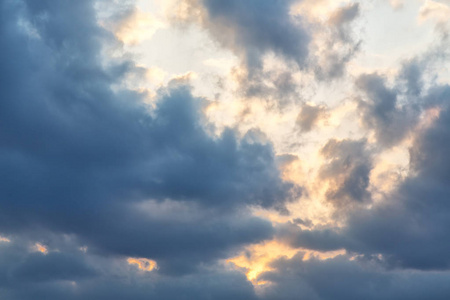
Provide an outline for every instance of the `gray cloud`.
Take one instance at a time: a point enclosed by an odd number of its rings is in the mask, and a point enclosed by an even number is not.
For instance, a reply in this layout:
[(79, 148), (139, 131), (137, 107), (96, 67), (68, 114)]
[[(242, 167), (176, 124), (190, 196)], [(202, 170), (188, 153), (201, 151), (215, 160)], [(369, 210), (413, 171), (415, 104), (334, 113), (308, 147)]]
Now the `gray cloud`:
[[(326, 160), (318, 176), (331, 185), (326, 197), (338, 208), (350, 208), (342, 228), (313, 227), (309, 220), (297, 219), (274, 228), (270, 222), (251, 215), (249, 207), (256, 206), (286, 212), (285, 203), (300, 196), (299, 187), (282, 179), (278, 166), (297, 158), (293, 156), (275, 157), (273, 146), (252, 130), (241, 136), (229, 127), (215, 137), (209, 134), (210, 125), (202, 112), (208, 101), (194, 96), (186, 84), (174, 82), (158, 91), (154, 108), (147, 106), (143, 100), (146, 95), (119, 87), (127, 74), (142, 72), (128, 59), (104, 60), (103, 46), (120, 46), (112, 34), (98, 25), (93, 1), (47, 1), (17, 0), (0, 3), (0, 71), (0, 233), (9, 237), (12, 242), (0, 241), (0, 298), (8, 300), (45, 299), (297, 299), (301, 296), (307, 299), (447, 299), (450, 261), (449, 225), (450, 129), (449, 87), (445, 85), (425, 89), (423, 63), (414, 59), (406, 63), (394, 87), (389, 87), (384, 78), (376, 74), (360, 76), (357, 83), (364, 96), (359, 102), (364, 124), (375, 133), (378, 143), (385, 147), (396, 145), (411, 131), (421, 109), (435, 108), (437, 114), (429, 126), (415, 132), (411, 156), (411, 174), (382, 203), (374, 203), (369, 209), (357, 204), (369, 202), (368, 180), (372, 167), (372, 154), (365, 140), (330, 140), (321, 151)], [(309, 53), (305, 50), (311, 37), (299, 23), (288, 15), (289, 1), (207, 1), (203, 3), (216, 36), (221, 28), (231, 31), (230, 39), (222, 38), (220, 42), (243, 58), (249, 68), (256, 68), (265, 54), (274, 53), (301, 66)], [(243, 247), (275, 238), (294, 247), (326, 251), (345, 249), (349, 254), (328, 260), (302, 260), (302, 255), (272, 262), (272, 271), (263, 273), (259, 279), (272, 282), (258, 295), (243, 273), (221, 261), (241, 252)], [(271, 97), (295, 97), (297, 93), (292, 73), (272, 73), (277, 90)], [(343, 41), (348, 38), (346, 26), (359, 15), (355, 5), (339, 10), (331, 20)], [(145, 273), (125, 261), (129, 256), (155, 259), (160, 269)], [(302, 127), (315, 126), (317, 110), (301, 117)], [(406, 96), (423, 100), (419, 109), (399, 101)], [(36, 240), (49, 247), (46, 255), (30, 250)], [(261, 93), (268, 91), (257, 86)]]
[[(321, 26), (317, 29), (315, 34), (322, 37), (326, 45), (322, 51), (312, 58), (313, 62), (311, 65), (317, 79), (321, 81), (330, 81), (338, 79), (345, 75), (347, 65), (359, 51), (362, 41), (355, 38), (355, 34), (353, 28), (353, 24), (359, 16), (360, 12), (360, 3), (350, 3), (348, 5), (338, 8), (333, 12), (325, 26)], [(325, 32), (326, 35), (322, 36)]]
[[(394, 88), (390, 88), (386, 86), (386, 79), (379, 75), (373, 74), (360, 76), (355, 83), (359, 89), (364, 92), (365, 97), (357, 102), (361, 113), (361, 121), (365, 127), (374, 131), (378, 143), (383, 146), (390, 147), (398, 143), (405, 138), (407, 134), (412, 128), (417, 120), (418, 112), (418, 107), (412, 104), (404, 105), (398, 104), (399, 91)], [(412, 86), (414, 80), (412, 76), (418, 77), (411, 74), (411, 69), (404, 74), (409, 74), (409, 88), (418, 89)]]
[(261, 274), (259, 279), (273, 283), (265, 289), (262, 299), (300, 299), (298, 298), (321, 300), (334, 299), (332, 300), (371, 299), (393, 300), (402, 299), (445, 299), (450, 291), (446, 283), (450, 278), (450, 272), (441, 273), (433, 272), (428, 273), (401, 271), (387, 271), (372, 263), (355, 260), (351, 261), (348, 256), (339, 256), (335, 258), (326, 260), (310, 259), (303, 262), (303, 255), (299, 253), (291, 259), (282, 258), (272, 263), (274, 270)]
[(305, 65), (305, 59), (308, 54), (308, 46), (310, 37), (301, 24), (300, 18), (291, 16), (289, 12), (292, 1), (275, 1), (271, 0), (257, 1), (253, 0), (247, 1), (202, 0), (201, 3), (205, 8), (204, 25), (219, 42), (225, 47), (230, 49), (243, 59), (249, 70), (261, 67), (261, 60), (263, 55), (269, 53), (274, 53), (290, 61), (294, 61), (300, 66)]
[[(311, 72), (321, 81), (331, 81), (343, 77), (346, 72), (346, 66), (358, 51), (361, 41), (355, 41), (351, 24), (359, 17), (360, 8), (357, 2), (337, 9), (327, 22), (316, 20), (311, 23), (302, 17), (308, 12), (292, 15), (291, 6), (299, 1), (290, 0), (286, 1), (268, 0), (261, 1), (187, 0), (183, 0), (181, 7), (187, 7), (187, 13), (174, 17), (175, 23), (188, 24), (196, 23), (203, 27), (223, 48), (231, 50), (241, 61), (242, 68), (232, 74), (239, 83), (237, 92), (245, 98), (259, 98), (265, 100), (275, 109), (282, 109), (291, 104), (299, 103), (302, 99), (302, 84), (292, 75), (300, 70)], [(273, 54), (282, 60), (277, 68), (264, 66), (263, 59), (267, 54)], [(177, 11), (176, 5), (172, 10)], [(321, 45), (324, 41), (326, 46)]]
[[(12, 300), (19, 299), (113, 299), (146, 299), (153, 297), (160, 299), (211, 299), (257, 299), (253, 288), (242, 273), (230, 270), (220, 265), (213, 265), (185, 276), (177, 277), (165, 276), (156, 271), (148, 272), (138, 270), (136, 266), (127, 264), (125, 260), (112, 257), (104, 257), (91, 254), (89, 250), (85, 253), (77, 249), (69, 249), (66, 244), (65, 254), (52, 250), (46, 255), (39, 253), (29, 253), (26, 242), (13, 240), (9, 243), (0, 245), (0, 296), (4, 299)], [(64, 238), (59, 240), (59, 246), (63, 245)]]
[(281, 111), (290, 105), (298, 103), (301, 99), (300, 87), (296, 81), (292, 73), (288, 71), (266, 71), (261, 70), (250, 76), (248, 72), (235, 72), (232, 74), (239, 84), (237, 92), (241, 95), (248, 99), (263, 99), (270, 108), (274, 108)]
[(300, 112), (297, 118), (296, 123), (299, 127), (301, 132), (307, 132), (311, 131), (318, 121), (323, 118), (326, 117), (327, 108), (324, 106), (314, 106), (307, 104), (303, 104)]
[[(209, 264), (220, 258), (224, 258), (243, 246), (271, 238), (273, 229), (269, 222), (245, 214), (248, 205), (284, 210), (284, 203), (298, 196), (298, 187), (281, 179), (271, 144), (257, 139), (251, 131), (241, 138), (233, 129), (226, 129), (217, 137), (210, 136), (205, 127), (209, 126), (202, 112), (207, 100), (193, 97), (188, 86), (174, 82), (159, 91), (155, 108), (151, 109), (144, 104), (142, 95), (130, 90), (113, 89), (129, 72), (138, 72), (133, 62), (123, 59), (102, 62), (100, 58), (103, 45), (118, 45), (111, 33), (98, 26), (92, 1), (18, 1), (1, 3), (1, 43), (8, 46), (1, 49), (0, 154), (0, 231), (4, 234), (29, 236), (31, 232), (39, 235), (62, 233), (76, 236), (78, 245), (87, 245), (99, 254), (117, 256), (142, 256), (160, 260), (160, 272), (174, 275), (192, 272), (202, 263)], [(151, 200), (157, 203), (180, 203), (179, 215), (162, 220), (153, 215), (142, 214), (135, 206)], [(30, 272), (22, 271), (23, 276), (33, 277)], [(199, 222), (197, 214), (204, 216)], [(187, 216), (183, 221), (178, 216)]]
[(393, 191), (385, 196), (385, 200), (368, 209), (361, 208), (349, 213), (346, 217), (346, 224), (341, 228), (318, 228), (310, 230), (303, 230), (292, 224), (287, 224), (278, 229), (278, 236), (287, 243), (297, 247), (303, 247), (320, 251), (325, 251), (345, 249), (351, 253), (360, 254), (389, 268), (428, 270), (448, 270), (450, 266), (450, 245), (447, 241), (449, 222), (449, 209), (448, 200), (450, 193), (448, 181), (450, 167), (447, 154), (450, 146), (449, 134), (450, 114), (449, 106), (446, 101), (450, 94), (449, 86), (442, 86), (428, 91), (427, 99), (436, 103), (440, 102), (440, 114), (429, 127), (416, 132), (415, 140), (410, 150), (411, 155), (410, 162), (411, 174)]
[(351, 3), (346, 6), (337, 9), (331, 16), (329, 20), (329, 23), (335, 26), (337, 31), (338, 36), (341, 41), (348, 42), (352, 40), (352, 37), (348, 34), (351, 29), (349, 26), (359, 15), (360, 11), (360, 3)]
[(346, 238), (339, 234), (339, 229), (335, 228), (330, 228), (310, 230), (301, 229), (298, 225), (305, 225), (302, 223), (294, 219), (294, 223), (290, 222), (283, 224), (277, 226), (277, 231), (276, 238), (283, 243), (287, 244), (294, 248), (305, 248), (323, 252), (332, 251), (343, 249), (349, 246), (349, 242), (344, 239)]
[(344, 140), (340, 141), (332, 139), (321, 149), (321, 153), (327, 162), (321, 166), (319, 174), (319, 179), (328, 181), (329, 185), (326, 195), (327, 199), (337, 207), (346, 207), (353, 204), (370, 201), (370, 194), (368, 191), (370, 173), (372, 169), (372, 162), (371, 155), (365, 140), (360, 140), (356, 141), (350, 140)]

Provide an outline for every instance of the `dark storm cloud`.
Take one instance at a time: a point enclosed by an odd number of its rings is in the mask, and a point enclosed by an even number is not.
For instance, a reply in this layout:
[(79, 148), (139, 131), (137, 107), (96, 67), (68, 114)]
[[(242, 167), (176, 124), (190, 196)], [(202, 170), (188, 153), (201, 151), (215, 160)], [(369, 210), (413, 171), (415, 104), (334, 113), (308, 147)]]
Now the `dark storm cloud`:
[(14, 239), (9, 242), (1, 242), (0, 247), (0, 290), (7, 289), (16, 289), (22, 286), (44, 284), (50, 282), (73, 281), (90, 280), (100, 275), (99, 270), (89, 262), (85, 258), (82, 252), (73, 250), (62, 252), (58, 251), (54, 252), (42, 253), (33, 248), (30, 240), (20, 239)]
[(82, 260), (77, 257), (69, 255), (57, 253), (53, 253), (46, 255), (39, 253), (35, 253), (28, 256), (24, 262), (18, 268), (13, 271), (13, 275), (16, 280), (25, 281), (38, 281), (65, 280), (72, 280), (87, 279), (96, 275), (96, 272)]
[[(447, 103), (450, 96), (450, 87), (439, 89), (439, 93), (433, 95), (433, 98), (438, 97), (443, 103), (442, 111), (431, 127), (418, 134), (411, 149), (411, 166), (413, 174), (403, 182), (395, 192), (389, 197), (390, 201), (371, 211), (358, 214), (350, 219), (348, 235), (364, 243), (368, 251), (383, 253), (388, 263), (392, 265), (421, 269), (450, 269), (450, 245), (447, 241), (448, 230), (450, 223), (449, 189), (450, 163), (447, 153), (450, 149), (450, 111)], [(365, 236), (369, 231), (371, 237)]]
[[(412, 102), (407, 105), (402, 105), (398, 102), (399, 92), (397, 89), (387, 87), (386, 79), (377, 74), (367, 74), (359, 77), (356, 82), (357, 87), (364, 92), (365, 97), (357, 102), (361, 113), (361, 121), (366, 128), (374, 131), (378, 143), (383, 146), (390, 147), (402, 141), (415, 124), (418, 114), (418, 108)], [(404, 69), (408, 84), (408, 89), (413, 89), (413, 92), (417, 92), (416, 84), (418, 79), (417, 74), (413, 74), (414, 67)]]
[[(77, 1), (7, 1), (1, 3), (0, 43), (8, 47), (1, 47), (0, 111), (0, 233), (27, 236), (53, 233), (74, 235), (79, 245), (86, 245), (102, 255), (119, 256), (143, 256), (159, 259), (162, 273), (178, 274), (192, 272), (201, 263), (212, 263), (217, 259), (226, 257), (242, 246), (272, 237), (271, 223), (245, 215), (246, 207), (254, 205), (284, 209), (284, 202), (298, 195), (296, 186), (281, 179), (271, 144), (258, 139), (251, 131), (241, 138), (230, 128), (213, 138), (205, 128), (209, 126), (202, 113), (206, 100), (192, 97), (189, 87), (172, 82), (168, 88), (160, 90), (155, 110), (143, 105), (143, 94), (111, 87), (119, 84), (127, 73), (140, 71), (129, 60), (106, 60), (101, 56), (103, 47), (119, 45), (111, 34), (98, 26), (92, 1)], [(142, 213), (134, 206), (150, 199), (162, 203), (178, 201), (184, 205), (179, 211), (180, 215), (164, 219)], [(17, 273), (29, 278), (35, 275), (30, 266)], [(29, 264), (43, 266), (48, 262), (31, 260)], [(196, 219), (195, 214), (202, 214), (202, 220)]]
[[(140, 213), (136, 211), (113, 213), (105, 218), (99, 218), (91, 222), (102, 222), (100, 226), (91, 226), (78, 233), (83, 243), (89, 246), (92, 251), (104, 255), (116, 255), (142, 257), (149, 257), (157, 261), (160, 268), (159, 273), (174, 275), (184, 274), (195, 271), (200, 263), (212, 263), (217, 259), (224, 258), (237, 254), (241, 246), (272, 238), (273, 230), (271, 224), (264, 220), (248, 216), (249, 212), (233, 215), (221, 214), (210, 211), (194, 210), (184, 207), (178, 208), (169, 205), (165, 209), (152, 206), (148, 209), (150, 213), (146, 213), (145, 207), (139, 207)], [(176, 213), (166, 213), (174, 209)]]
[(305, 299), (318, 300), (346, 300), (369, 299), (393, 300), (404, 299), (447, 299), (450, 289), (447, 283), (450, 278), (450, 273), (428, 273), (404, 271), (387, 271), (372, 263), (362, 262), (355, 260), (351, 261), (349, 256), (339, 256), (335, 258), (326, 260), (311, 259), (304, 261), (301, 253), (290, 259), (283, 258), (272, 263), (271, 267), (275, 270), (264, 273), (258, 279), (272, 282), (264, 291), (262, 299), (271, 300)]
[(179, 277), (170, 277), (162, 275), (156, 271), (150, 272), (141, 271), (134, 265), (128, 265), (125, 260), (92, 255), (89, 250), (86, 252), (75, 249), (68, 250), (72, 245), (65, 245), (60, 236), (59, 246), (66, 246), (67, 255), (49, 247), (49, 253), (30, 252), (27, 244), (20, 240), (0, 244), (0, 297), (7, 300), (24, 299), (113, 299), (146, 299), (150, 298), (165, 299), (226, 299), (256, 299), (251, 283), (247, 281), (242, 273), (230, 270), (220, 265), (214, 265), (204, 268), (195, 273)]
[(337, 229), (329, 228), (318, 230), (319, 229), (311, 230), (303, 230), (297, 225), (308, 225), (295, 219), (293, 223), (290, 222), (283, 224), (277, 226), (277, 231), (276, 238), (280, 241), (294, 248), (302, 248), (311, 249), (324, 252), (343, 249), (350, 244), (339, 234)]
[(367, 202), (370, 198), (370, 194), (368, 190), (370, 173), (372, 169), (372, 161), (370, 151), (365, 140), (343, 140), (339, 141), (331, 138), (321, 150), (322, 156), (327, 160), (321, 167), (319, 173), (319, 179), (328, 181), (329, 186), (326, 195), (327, 199), (337, 207), (342, 208), (357, 203), (362, 203)]
[(111, 277), (74, 283), (68, 282), (53, 282), (45, 284), (24, 286), (26, 288), (13, 290), (10, 289), (0, 290), (0, 295), (2, 299), (13, 300), (31, 300), (38, 299), (73, 300), (77, 299), (90, 300), (116, 300), (131, 299), (135, 300), (158, 299), (196, 299), (203, 300), (216, 299), (225, 300), (229, 299), (246, 300), (253, 300), (257, 299), (252, 286), (241, 273), (226, 270), (208, 271), (206, 270), (201, 274), (176, 278), (152, 278), (148, 279), (139, 277), (123, 278)]

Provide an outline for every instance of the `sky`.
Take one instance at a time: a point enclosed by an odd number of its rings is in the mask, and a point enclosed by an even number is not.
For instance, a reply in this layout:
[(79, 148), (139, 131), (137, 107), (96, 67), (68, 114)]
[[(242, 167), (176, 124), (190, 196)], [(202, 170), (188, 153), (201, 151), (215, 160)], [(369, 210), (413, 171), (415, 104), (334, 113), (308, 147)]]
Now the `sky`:
[(450, 58), (450, 0), (125, 0), (1, 0), (0, 11), (0, 300), (57, 299), (259, 300), (447, 299), (450, 294)]

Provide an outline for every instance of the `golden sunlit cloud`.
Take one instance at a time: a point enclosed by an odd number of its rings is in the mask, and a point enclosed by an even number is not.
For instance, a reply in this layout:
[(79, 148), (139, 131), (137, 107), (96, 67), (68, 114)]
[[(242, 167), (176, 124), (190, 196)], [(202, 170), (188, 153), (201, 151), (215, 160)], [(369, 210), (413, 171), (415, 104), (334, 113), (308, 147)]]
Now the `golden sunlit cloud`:
[(119, 24), (119, 26), (114, 31), (116, 35), (119, 40), (128, 45), (135, 45), (140, 43), (146, 40), (151, 38), (158, 29), (165, 27), (165, 23), (159, 20), (150, 14), (138, 10), (133, 14), (131, 15)]
[(131, 258), (131, 257), (127, 259), (128, 264), (137, 266), (139, 270), (147, 272), (150, 272), (156, 269), (157, 270), (158, 268), (157, 263), (154, 261), (149, 259), (143, 258)]
[[(273, 270), (270, 266), (270, 263), (277, 259), (284, 257), (285, 258), (290, 259), (296, 255), (299, 251), (299, 249), (294, 249), (277, 241), (270, 241), (265, 243), (248, 247), (241, 255), (227, 260), (227, 262), (235, 265), (236, 267), (244, 269), (248, 280), (252, 282), (253, 285), (258, 286), (267, 284), (269, 282), (258, 280), (258, 276), (265, 272)], [(301, 249), (300, 251), (304, 253), (303, 260), (315, 259), (324, 260), (336, 257), (336, 256), (346, 254), (345, 250), (330, 251), (324, 253)]]
[(292, 258), (298, 251), (276, 241), (270, 241), (265, 243), (248, 247), (241, 255), (227, 260), (227, 262), (232, 263), (238, 267), (246, 270), (246, 276), (253, 284), (258, 285), (262, 284), (257, 279), (258, 275), (264, 272), (272, 270), (268, 264), (277, 258), (284, 257)]

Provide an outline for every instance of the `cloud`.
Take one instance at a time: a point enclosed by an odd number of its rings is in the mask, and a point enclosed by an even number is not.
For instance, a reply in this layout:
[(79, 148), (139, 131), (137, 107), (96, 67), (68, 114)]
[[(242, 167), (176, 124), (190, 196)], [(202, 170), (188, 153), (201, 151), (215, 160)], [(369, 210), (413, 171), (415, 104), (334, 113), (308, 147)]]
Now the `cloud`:
[(303, 105), (299, 114), (297, 118), (296, 123), (299, 127), (301, 132), (307, 132), (311, 131), (316, 124), (323, 118), (326, 117), (327, 108), (324, 106), (315, 106), (307, 104), (303, 104)]
[(165, 27), (165, 24), (152, 15), (133, 8), (133, 10), (128, 13), (115, 18), (111, 17), (109, 19), (104, 25), (112, 31), (113, 31), (119, 40), (128, 45), (137, 45), (150, 38), (155, 34), (158, 29)]
[(307, 79), (304, 74), (311, 75), (321, 81), (331, 81), (341, 79), (346, 73), (346, 67), (358, 51), (361, 41), (355, 41), (352, 24), (360, 14), (359, 4), (355, 3), (336, 8), (328, 20), (308, 19), (309, 12), (307, 7), (295, 8), (299, 1), (277, 1), (271, 0), (257, 1), (185, 0), (175, 4), (170, 12), (172, 23), (184, 26), (194, 24), (199, 25), (216, 41), (225, 49), (232, 51), (240, 60), (241, 64), (233, 69), (230, 75), (238, 84), (236, 92), (245, 99), (259, 99), (269, 103), (274, 109), (284, 109), (290, 105), (300, 103), (304, 95), (303, 88)]
[(344, 41), (351, 41), (352, 38), (349, 36), (349, 32), (350, 28), (348, 27), (358, 16), (360, 12), (360, 7), (359, 3), (350, 3), (348, 5), (338, 9), (332, 14), (328, 22), (336, 27), (337, 33), (340, 40)]
[(312, 62), (310, 64), (317, 80), (327, 82), (341, 78), (345, 75), (346, 71), (347, 65), (359, 51), (362, 40), (355, 40), (354, 23), (360, 15), (360, 3), (350, 3), (338, 8), (333, 11), (326, 22), (317, 24), (314, 33), (314, 39), (316, 51), (311, 57)]
[(175, 299), (181, 296), (198, 299), (231, 299), (257, 299), (252, 286), (240, 272), (231, 270), (221, 265), (216, 265), (203, 268), (198, 272), (179, 277), (164, 276), (155, 272), (143, 272), (131, 265), (124, 259), (119, 259), (109, 256), (99, 256), (71, 248), (68, 244), (64, 245), (65, 238), (60, 236), (59, 243), (64, 246), (65, 253), (53, 251), (47, 255), (39, 253), (28, 253), (25, 240), (15, 240), (1, 249), (0, 262), (0, 296), (4, 299), (12, 300), (19, 299), (76, 299), (146, 299), (150, 296), (160, 299)]
[[(301, 229), (298, 222), (294, 221), (294, 223), (288, 222), (277, 226), (277, 231), (276, 238), (280, 241), (290, 246), (295, 249), (301, 248), (324, 252), (339, 250), (348, 247), (349, 243), (345, 239), (339, 232), (338, 228), (329, 228), (310, 230), (309, 229), (305, 230)], [(301, 222), (300, 225), (304, 225)]]
[[(192, 272), (201, 263), (212, 263), (243, 246), (271, 238), (273, 229), (269, 222), (244, 214), (251, 205), (283, 210), (286, 202), (297, 197), (298, 187), (281, 179), (272, 145), (255, 137), (251, 131), (242, 136), (232, 129), (226, 129), (216, 137), (208, 132), (211, 127), (203, 113), (207, 100), (193, 96), (189, 86), (175, 81), (159, 91), (154, 108), (145, 104), (145, 94), (120, 88), (120, 83), (127, 74), (138, 71), (133, 62), (125, 59), (100, 58), (105, 44), (110, 47), (119, 45), (112, 34), (97, 24), (92, 1), (61, 1), (57, 3), (28, 1), (1, 3), (1, 43), (10, 46), (2, 48), (0, 120), (0, 179), (2, 187), (0, 193), (0, 231), (6, 234), (27, 236), (32, 232), (38, 235), (61, 233), (75, 236), (78, 244), (103, 255), (156, 259), (162, 273), (179, 274)], [(135, 207), (149, 202), (162, 204), (154, 208), (167, 212), (166, 207), (180, 202), (179, 215), (160, 219), (156, 216), (143, 214)], [(31, 36), (18, 22), (20, 18), (32, 24), (37, 36)]]
[[(450, 87), (433, 74), (434, 64), (446, 57), (445, 41), (421, 56), (405, 60), (392, 81), (380, 73), (364, 74), (356, 79), (358, 111), (368, 138), (340, 137), (344, 126), (325, 132), (297, 152), (282, 154), (284, 131), (275, 146), (258, 128), (216, 128), (204, 113), (212, 102), (196, 94), (186, 76), (179, 76), (150, 95), (127, 86), (128, 81), (148, 73), (125, 53), (122, 35), (141, 38), (140, 22), (144, 20), (132, 2), (14, 0), (0, 3), (0, 78), (0, 299), (49, 299), (245, 299), (249, 300), (282, 299), (446, 299), (449, 293), (450, 247), (448, 240), (449, 217), (450, 139)], [(301, 105), (302, 84), (308, 80), (321, 84), (341, 78), (359, 46), (353, 31), (362, 7), (354, 3), (340, 6), (322, 21), (305, 20), (291, 11), (292, 1), (187, 0), (183, 9), (193, 12), (188, 21), (200, 24), (219, 44), (241, 58), (238, 93), (296, 108), (279, 119), (284, 123), (298, 126), (302, 132), (312, 131), (326, 115), (328, 106)], [(410, 146), (410, 165), (395, 187), (374, 200), (370, 177), (380, 157), (396, 147)], [(307, 198), (324, 195), (327, 201), (296, 202), (302, 194), (302, 188), (282, 176), (318, 179), (320, 187)], [(260, 269), (240, 269), (232, 264), (242, 256)], [(319, 166), (307, 161), (318, 144), (323, 161)], [(305, 166), (303, 176), (294, 168), (284, 175), (281, 170), (294, 161)], [(345, 254), (324, 261), (313, 253), (337, 251)], [(331, 216), (314, 219), (316, 206), (324, 205)], [(277, 253), (293, 253), (299, 249), (309, 253), (281, 259)], [(243, 272), (247, 272), (262, 286), (254, 287)], [(100, 12), (104, 6), (111, 6), (111, 11)]]
[(343, 226), (339, 228), (328, 227), (303, 230), (292, 224), (279, 227), (278, 236), (287, 243), (294, 246), (321, 251), (329, 251), (341, 249), (345, 249), (350, 253), (363, 256), (388, 268), (427, 270), (450, 270), (450, 244), (446, 242), (446, 229), (450, 225), (448, 217), (449, 213), (448, 197), (450, 193), (448, 182), (450, 165), (447, 155), (450, 146), (449, 133), (450, 112), (448, 104), (445, 102), (449, 95), (450, 88), (445, 85), (428, 91), (426, 99), (430, 102), (440, 103), (440, 111), (430, 124), (415, 133), (415, 137), (410, 149), (410, 174), (391, 192), (385, 196), (385, 200), (378, 203), (367, 209), (363, 208), (357, 209), (349, 213), (346, 217)]
[(237, 93), (247, 99), (260, 99), (272, 108), (277, 109), (281, 111), (293, 104), (300, 102), (301, 98), (301, 93), (298, 80), (292, 72), (283, 69), (266, 71), (261, 70), (251, 75), (249, 71), (245, 69), (235, 68), (232, 73), (232, 77), (238, 84)]
[[(448, 138), (449, 107), (445, 104), (445, 109), (440, 114), (432, 126), (422, 132), (418, 132), (414, 142), (410, 149), (411, 155), (411, 176), (404, 181), (393, 194), (389, 196), (390, 201), (370, 212), (365, 212), (351, 218), (349, 225), (349, 234), (362, 241), (367, 245), (369, 251), (382, 253), (389, 264), (420, 269), (448, 269), (450, 265), (450, 260), (448, 256), (449, 245), (443, 237), (448, 226), (448, 213), (449, 209), (447, 202), (449, 192), (447, 183), (449, 162), (445, 154), (450, 144)], [(448, 87), (444, 87), (437, 95), (443, 102), (448, 96)], [(372, 240), (364, 236), (368, 231), (372, 232)], [(397, 240), (395, 244), (389, 243), (393, 239)]]
[(434, 299), (445, 299), (446, 295), (450, 292), (448, 286), (445, 282), (449, 280), (450, 273), (422, 273), (402, 271), (395, 271), (389, 272), (372, 263), (355, 260), (350, 260), (349, 256), (339, 256), (335, 258), (324, 260), (320, 260), (316, 258), (305, 260), (301, 252), (291, 259), (282, 258), (272, 263), (273, 271), (269, 271), (260, 275), (259, 280), (264, 280), (271, 283), (264, 289), (262, 299), (297, 299), (301, 297), (308, 299), (322, 300), (359, 299), (419, 299), (427, 298)]
[(247, 1), (201, 0), (203, 1), (187, 1), (187, 5), (192, 10), (200, 11), (200, 22), (222, 46), (231, 50), (244, 61), (249, 70), (262, 67), (262, 56), (268, 53), (273, 53), (296, 63), (300, 66), (305, 65), (305, 59), (308, 54), (308, 44), (310, 39), (299, 18), (290, 15), (290, 7), (293, 1), (277, 1), (269, 0), (257, 1), (253, 0)]
[(448, 21), (450, 14), (450, 9), (449, 5), (446, 4), (438, 1), (426, 0), (420, 9), (419, 16), (419, 22), (423, 22), (430, 19), (434, 19), (436, 20), (438, 24), (442, 24), (443, 25), (448, 22)]
[[(365, 74), (357, 78), (356, 83), (357, 87), (364, 93), (364, 97), (358, 100), (358, 106), (361, 116), (361, 123), (368, 129), (373, 130), (377, 141), (381, 145), (387, 147), (391, 147), (402, 141), (413, 127), (417, 119), (419, 109), (410, 103), (407, 105), (399, 105), (398, 100), (400, 92), (395, 88), (391, 88), (387, 87), (386, 79), (382, 76), (377, 74)], [(419, 85), (420, 76), (412, 63), (403, 71), (403, 75), (407, 82), (409, 91), (417, 94), (419, 91), (418, 83)]]
[(13, 270), (13, 275), (16, 280), (25, 281), (31, 281), (42, 282), (56, 280), (71, 280), (88, 279), (96, 275), (96, 271), (79, 257), (65, 254), (56, 253), (52, 253), (48, 255), (43, 255), (39, 253), (35, 253), (28, 256), (22, 264)]
[(365, 140), (360, 140), (356, 141), (350, 140), (345, 140), (339, 141), (331, 138), (321, 150), (321, 153), (326, 161), (321, 167), (319, 173), (319, 179), (323, 181), (328, 181), (329, 185), (326, 194), (326, 198), (337, 207), (343, 208), (355, 204), (370, 201), (370, 193), (368, 190), (370, 173), (372, 169), (372, 161), (370, 153)]

